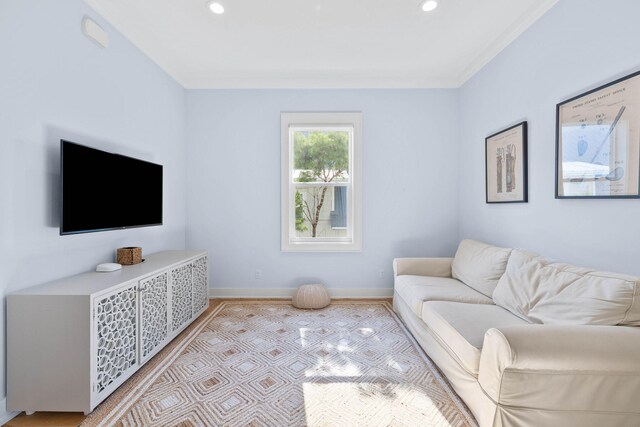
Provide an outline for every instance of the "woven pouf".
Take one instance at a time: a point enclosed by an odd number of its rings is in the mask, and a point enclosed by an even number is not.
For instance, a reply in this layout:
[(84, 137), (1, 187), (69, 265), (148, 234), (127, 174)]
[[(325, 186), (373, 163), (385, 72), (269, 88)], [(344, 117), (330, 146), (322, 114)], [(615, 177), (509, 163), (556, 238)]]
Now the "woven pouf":
[(293, 307), (304, 309), (318, 309), (326, 307), (330, 304), (331, 298), (327, 289), (321, 284), (304, 284), (299, 287), (294, 294), (292, 300)]

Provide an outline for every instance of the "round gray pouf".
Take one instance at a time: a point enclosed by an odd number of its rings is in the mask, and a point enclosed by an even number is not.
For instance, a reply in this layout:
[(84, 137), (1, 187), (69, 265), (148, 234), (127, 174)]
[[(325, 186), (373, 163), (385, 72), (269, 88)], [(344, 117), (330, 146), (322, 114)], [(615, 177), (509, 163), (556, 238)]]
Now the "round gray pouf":
[(331, 298), (328, 291), (324, 285), (320, 284), (304, 284), (299, 287), (294, 294), (292, 300), (293, 307), (304, 309), (318, 309), (323, 308), (329, 305), (331, 301)]

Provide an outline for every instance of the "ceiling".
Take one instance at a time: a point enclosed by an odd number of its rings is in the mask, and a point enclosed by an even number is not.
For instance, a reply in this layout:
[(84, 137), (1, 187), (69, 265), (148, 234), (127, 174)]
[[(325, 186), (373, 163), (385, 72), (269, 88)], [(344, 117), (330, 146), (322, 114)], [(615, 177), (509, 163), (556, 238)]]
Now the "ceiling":
[(421, 11), (422, 0), (218, 0), (225, 8), (225, 14), (215, 15), (209, 11), (206, 0), (84, 0), (185, 88), (412, 88), (459, 87), (559, 0), (440, 0), (437, 10), (429, 13)]

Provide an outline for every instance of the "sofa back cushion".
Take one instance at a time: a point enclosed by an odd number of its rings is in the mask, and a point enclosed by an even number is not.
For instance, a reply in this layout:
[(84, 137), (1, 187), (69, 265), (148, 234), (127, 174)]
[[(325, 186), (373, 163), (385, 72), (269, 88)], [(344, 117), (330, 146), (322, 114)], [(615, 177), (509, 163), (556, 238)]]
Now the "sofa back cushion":
[(457, 279), (490, 298), (500, 278), (504, 273), (511, 250), (506, 248), (501, 248), (494, 246), (471, 240), (463, 240), (459, 245), (452, 264), (452, 277)]
[(499, 281), (493, 295), (494, 302), (518, 316), (533, 323), (554, 324), (640, 325), (640, 288), (638, 278), (612, 273), (607, 273), (560, 263), (553, 263), (536, 254), (514, 248), (509, 259), (505, 273)]

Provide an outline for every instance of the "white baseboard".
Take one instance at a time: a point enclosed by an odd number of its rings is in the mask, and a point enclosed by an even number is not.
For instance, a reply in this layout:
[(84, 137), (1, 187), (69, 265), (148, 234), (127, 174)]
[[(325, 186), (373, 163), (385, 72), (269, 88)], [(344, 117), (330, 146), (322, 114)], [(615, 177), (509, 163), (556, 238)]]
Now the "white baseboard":
[(21, 413), (20, 411), (7, 412), (6, 407), (6, 397), (1, 399), (0, 400), (0, 426), (3, 425)]
[[(268, 289), (262, 288), (209, 288), (209, 296), (212, 298), (291, 298), (296, 288), (272, 288)], [(387, 298), (393, 296), (393, 288), (328, 288), (329, 292), (332, 297), (337, 299), (346, 298)]]

